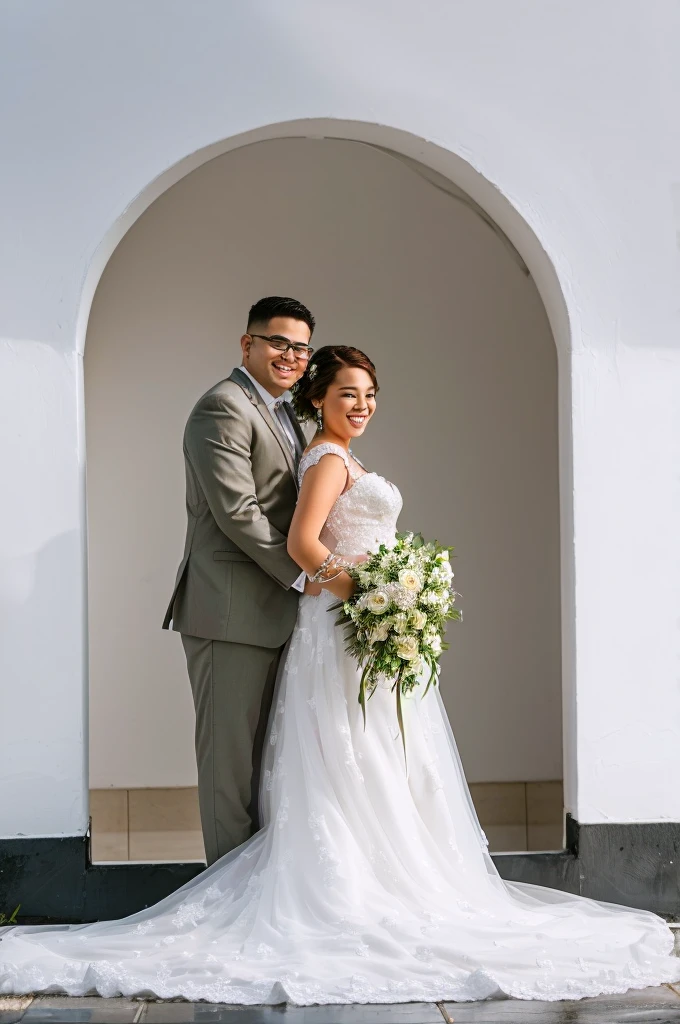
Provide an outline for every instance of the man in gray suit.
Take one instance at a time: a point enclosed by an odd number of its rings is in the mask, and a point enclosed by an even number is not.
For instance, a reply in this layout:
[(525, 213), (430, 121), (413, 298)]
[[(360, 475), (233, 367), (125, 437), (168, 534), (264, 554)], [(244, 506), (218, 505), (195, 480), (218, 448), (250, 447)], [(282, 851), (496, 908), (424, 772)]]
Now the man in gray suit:
[(258, 301), (250, 310), (246, 333), (241, 337), (242, 365), (200, 397), (187, 421), (183, 442), (186, 477), (187, 533), (183, 557), (163, 626), (181, 632), (196, 713), (195, 739), (201, 820), (208, 866), (258, 830), (258, 789), (263, 745), (279, 659), (295, 625), (299, 595), (307, 586), (305, 575), (287, 553), (286, 539), (297, 498), (297, 462), (307, 442), (285, 394), (306, 369), (315, 321), (308, 309), (292, 298), (270, 297)]

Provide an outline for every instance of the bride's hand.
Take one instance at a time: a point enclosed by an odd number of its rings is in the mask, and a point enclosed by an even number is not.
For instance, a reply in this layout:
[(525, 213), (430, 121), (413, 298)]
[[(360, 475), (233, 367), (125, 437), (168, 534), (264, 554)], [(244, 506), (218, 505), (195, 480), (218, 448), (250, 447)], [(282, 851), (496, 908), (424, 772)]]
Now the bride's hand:
[[(345, 601), (352, 597), (357, 589), (357, 585), (354, 579), (347, 573), (341, 573), (343, 574), (331, 583), (326, 585), (326, 589), (328, 589), (336, 596)], [(370, 556), (368, 553), (361, 553), (347, 557), (353, 565), (357, 565), (367, 561)]]
[(354, 593), (356, 589), (356, 583), (348, 573), (344, 572), (342, 574), (325, 585), (325, 589), (327, 589), (342, 601), (348, 600)]

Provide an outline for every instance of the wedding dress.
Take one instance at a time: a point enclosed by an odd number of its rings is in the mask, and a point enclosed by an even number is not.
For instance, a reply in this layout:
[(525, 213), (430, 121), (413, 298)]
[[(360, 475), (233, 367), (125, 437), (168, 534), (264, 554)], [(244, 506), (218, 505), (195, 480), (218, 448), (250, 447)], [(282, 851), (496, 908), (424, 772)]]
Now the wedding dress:
[[(680, 980), (680, 960), (672, 955), (672, 932), (658, 915), (539, 886), (502, 880), (490, 856), (471, 798), (439, 691), (433, 687), (423, 701), (418, 694), (405, 699), (406, 766), (392, 692), (378, 687), (368, 703), (365, 731), (358, 702), (358, 667), (345, 653), (342, 634), (329, 607), (337, 600), (325, 590), (321, 597), (302, 596), (296, 627), (279, 677), (270, 720), (261, 792), (263, 830), (157, 904), (121, 920), (62, 926), (16, 926), (0, 938), (0, 993), (61, 992), (72, 995), (176, 997), (234, 1004), (465, 1001), (504, 996), (546, 1000), (574, 999)], [(301, 458), (299, 477), (328, 452), (344, 458), (352, 483), (334, 504), (321, 537), (326, 546), (350, 556), (393, 542), (402, 501), (397, 488), (375, 472), (364, 472), (337, 446), (321, 443)]]

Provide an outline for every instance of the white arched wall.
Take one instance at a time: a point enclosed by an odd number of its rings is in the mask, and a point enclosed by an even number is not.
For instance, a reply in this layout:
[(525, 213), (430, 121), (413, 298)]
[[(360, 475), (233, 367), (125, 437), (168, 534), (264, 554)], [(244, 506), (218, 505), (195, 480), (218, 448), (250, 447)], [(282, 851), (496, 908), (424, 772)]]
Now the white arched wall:
[[(52, 560), (51, 578), (60, 571), (58, 614), (51, 619), (63, 648), (59, 668), (67, 673), (68, 686), (55, 689), (59, 702), (42, 701), (45, 716), (39, 743), (32, 741), (32, 749), (52, 758), (46, 773), (31, 755), (32, 770), (22, 776), (23, 784), (13, 788), (10, 835), (77, 835), (86, 830), (89, 787), (87, 729), (88, 632), (86, 587), (87, 569), (84, 386), (82, 357), (92, 300), (103, 269), (128, 229), (145, 209), (185, 174), (213, 158), (254, 142), (286, 137), (339, 138), (376, 144), (419, 162), (459, 185), (500, 225), (520, 251), (541, 292), (557, 346), (558, 361), (568, 363), (568, 330), (562, 294), (552, 265), (533, 232), (498, 190), (461, 158), (406, 132), (373, 124), (314, 121), (269, 126), (223, 140), (167, 169), (145, 188), (115, 220), (92, 255), (85, 273), (75, 327), (76, 359), (70, 380), (73, 420), (59, 408), (58, 426), (62, 433), (49, 435), (57, 453), (59, 439), (65, 447), (71, 430), (77, 443), (78, 461), (62, 469), (57, 490), (62, 496), (63, 515), (72, 522), (75, 509), (79, 526), (60, 541)], [(564, 799), (567, 810), (576, 810), (576, 739), (570, 649), (571, 605), (570, 501), (561, 500), (562, 544), (563, 629), (562, 647), (567, 676), (563, 677), (564, 773)], [(569, 376), (561, 369), (559, 383), (560, 479), (568, 474), (569, 452)], [(44, 582), (38, 592), (45, 594), (47, 587)], [(31, 727), (36, 736), (35, 715)], [(52, 774), (56, 754), (57, 773)], [(54, 721), (61, 725), (55, 735)], [(46, 659), (50, 651), (43, 645)]]
[(349, 342), (367, 349), (378, 365), (382, 389), (378, 416), (358, 449), (366, 462), (398, 481), (406, 501), (401, 523), (457, 545), (457, 583), (464, 596), (465, 626), (451, 628), (452, 651), (443, 658), (442, 689), (470, 781), (544, 780), (562, 777), (556, 349), (540, 297), (518, 257), (477, 214), (387, 152), (340, 140), (280, 139), (244, 147), (206, 163), (164, 193), (140, 218), (115, 250), (100, 280), (89, 321), (85, 358), (90, 587), (90, 787), (194, 786), (193, 712), (180, 639), (158, 628), (183, 544), (185, 520), (181, 438), (186, 416), (198, 396), (240, 361), (239, 339), (248, 305), (261, 294), (286, 292), (304, 298), (318, 317), (316, 344)]
[[(533, 231), (503, 195), (461, 157), (398, 129), (369, 123), (318, 120), (271, 125), (220, 141), (168, 168), (139, 192), (112, 223), (88, 262), (74, 325), (75, 352), (61, 365), (67, 377), (66, 391), (57, 395), (49, 438), (55, 452), (53, 464), (57, 467), (72, 438), (78, 458), (61, 468), (57, 489), (60, 498), (52, 512), (75, 525), (50, 550), (53, 567), (46, 575), (56, 589), (56, 611), (48, 598), (49, 581), (36, 588), (49, 609), (37, 614), (40, 619), (49, 618), (63, 653), (55, 665), (46, 644), (33, 654), (37, 668), (45, 657), (41, 678), (58, 668), (65, 684), (52, 690), (40, 705), (45, 713), (38, 735), (35, 714), (30, 723), (31, 749), (39, 752), (38, 764), (31, 753), (29, 770), (20, 774), (21, 784), (13, 786), (6, 834), (75, 835), (87, 829), (89, 777), (87, 723), (88, 638), (87, 593), (86, 474), (83, 357), (88, 322), (94, 294), (104, 269), (124, 234), (155, 199), (192, 170), (219, 155), (261, 141), (284, 138), (343, 139), (381, 147), (423, 164), (464, 190), (509, 237), (521, 253), (542, 295), (560, 362), (559, 388), (560, 478), (570, 475), (570, 375), (563, 370), (569, 359), (569, 330), (562, 293), (552, 265)], [(571, 650), (572, 624), (571, 507), (569, 489), (561, 501), (562, 545), (562, 652), (568, 675), (563, 676), (564, 779), (565, 807), (575, 811), (576, 778), (574, 695)], [(25, 690), (13, 700), (26, 722), (34, 709)], [(29, 638), (13, 632), (19, 659), (24, 653), (21, 643)], [(36, 622), (35, 614), (24, 609), (23, 622)], [(11, 667), (18, 677), (24, 668), (18, 661)], [(51, 348), (46, 345), (44, 358), (50, 359)]]
[(613, 0), (568, 8), (546, 4), (434, 3), (427, 18), (414, 18), (411, 0), (374, 5), (355, 0), (319, 5), (308, 0), (231, 5), (205, 0), (198, 19), (192, 4), (108, 2), (69, 7), (4, 6), (0, 50), (13, 110), (3, 121), (3, 247), (0, 251), (0, 446), (11, 499), (0, 504), (0, 573), (3, 743), (0, 749), (0, 831), (4, 837), (82, 835), (87, 827), (85, 508), (82, 354), (90, 303), (105, 264), (128, 227), (157, 196), (204, 160), (249, 142), (281, 136), (331, 135), (368, 141), (410, 156), (455, 182), (485, 208), (523, 254), (543, 299), (558, 349), (563, 613), (565, 804), (581, 823), (680, 821), (680, 794), (675, 783), (675, 753), (680, 735), (677, 680), (680, 560), (677, 395), (680, 389), (677, 294), (677, 200), (680, 160), (674, 113), (680, 78), (674, 47), (679, 15), (669, 4), (649, 19)]

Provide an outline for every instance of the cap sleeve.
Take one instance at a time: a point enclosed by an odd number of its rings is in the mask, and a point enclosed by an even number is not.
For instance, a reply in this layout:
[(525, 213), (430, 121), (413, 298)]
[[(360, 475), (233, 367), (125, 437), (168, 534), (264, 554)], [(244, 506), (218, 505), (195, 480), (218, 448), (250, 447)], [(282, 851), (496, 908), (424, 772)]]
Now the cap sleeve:
[(346, 451), (340, 446), (330, 442), (325, 442), (312, 448), (301, 457), (298, 469), (298, 479), (301, 484), (305, 471), (312, 466), (317, 465), (323, 456), (327, 454), (334, 454), (340, 456), (343, 460), (346, 468), (349, 470), (349, 457)]

